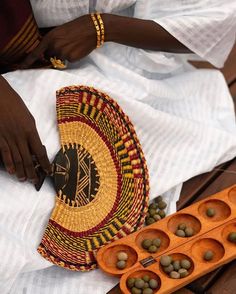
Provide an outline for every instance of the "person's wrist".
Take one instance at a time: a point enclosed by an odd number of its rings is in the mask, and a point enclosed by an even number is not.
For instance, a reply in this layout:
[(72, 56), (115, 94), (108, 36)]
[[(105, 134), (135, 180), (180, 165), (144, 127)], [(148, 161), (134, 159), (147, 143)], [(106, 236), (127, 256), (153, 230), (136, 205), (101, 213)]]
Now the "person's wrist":
[(119, 16), (114, 15), (105, 13), (101, 14), (102, 19), (103, 19), (105, 31), (105, 42), (116, 42), (118, 38), (119, 33), (119, 29), (118, 22)]
[(84, 18), (84, 24), (87, 32), (87, 36), (89, 39), (93, 39), (94, 41), (94, 43), (96, 43), (97, 33), (96, 35), (96, 30), (94, 26), (94, 24), (91, 18), (91, 14), (87, 14), (85, 15), (84, 15), (80, 18)]

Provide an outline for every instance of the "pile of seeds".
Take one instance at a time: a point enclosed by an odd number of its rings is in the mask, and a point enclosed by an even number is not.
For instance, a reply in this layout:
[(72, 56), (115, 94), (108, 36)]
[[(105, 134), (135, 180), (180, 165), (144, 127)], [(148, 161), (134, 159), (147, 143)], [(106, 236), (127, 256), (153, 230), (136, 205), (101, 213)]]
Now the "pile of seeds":
[(188, 271), (191, 267), (191, 263), (188, 259), (174, 260), (173, 260), (171, 256), (165, 255), (160, 258), (160, 263), (164, 272), (168, 274), (170, 278), (177, 279), (183, 278), (189, 275), (189, 273)]
[(142, 248), (149, 252), (150, 253), (156, 253), (160, 247), (161, 245), (161, 240), (160, 238), (156, 238), (154, 239), (144, 239), (141, 244)]
[(162, 196), (158, 196), (154, 202), (149, 205), (147, 215), (145, 221), (146, 225), (149, 225), (155, 223), (155, 222), (160, 220), (166, 216), (166, 213), (164, 209), (168, 206), (167, 205), (165, 201), (164, 202)]
[(128, 288), (130, 289), (132, 294), (151, 294), (155, 293), (152, 291), (158, 288), (158, 281), (154, 279), (149, 277), (148, 275), (145, 275), (140, 278), (129, 278), (126, 283)]
[(175, 235), (177, 235), (179, 237), (192, 237), (194, 235), (194, 231), (191, 227), (186, 225), (185, 223), (180, 223), (182, 224), (179, 224), (175, 233)]
[(206, 215), (209, 217), (211, 217), (215, 216), (216, 213), (214, 208), (208, 208), (206, 211)]
[(236, 243), (236, 232), (232, 232), (228, 234), (228, 241), (233, 242), (231, 243)]
[(117, 253), (117, 260), (118, 260), (116, 264), (117, 269), (124, 269), (126, 267), (128, 258), (128, 254), (125, 252), (121, 251)]

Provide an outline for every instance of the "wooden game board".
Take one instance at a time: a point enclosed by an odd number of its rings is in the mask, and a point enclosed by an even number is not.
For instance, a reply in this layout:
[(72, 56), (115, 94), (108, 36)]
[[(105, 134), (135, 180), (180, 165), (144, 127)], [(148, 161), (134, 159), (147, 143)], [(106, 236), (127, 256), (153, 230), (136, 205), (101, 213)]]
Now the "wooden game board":
[[(231, 187), (211, 196), (188, 207), (164, 219), (126, 237), (102, 248), (99, 252), (97, 258), (100, 268), (109, 274), (121, 276), (120, 287), (123, 293), (131, 293), (126, 286), (126, 282), (129, 277), (138, 277), (147, 273), (158, 280), (160, 287), (154, 293), (166, 294), (171, 293), (189, 283), (199, 277), (211, 271), (232, 260), (236, 257), (236, 245), (228, 241), (227, 237), (230, 231), (236, 231), (236, 186)], [(171, 255), (174, 259), (188, 258), (191, 262), (190, 274), (186, 277), (181, 279), (171, 279), (162, 269), (159, 262), (161, 256), (166, 254)], [(162, 244), (158, 252), (154, 254), (150, 254), (142, 248), (141, 243), (144, 239), (161, 237)], [(174, 233), (179, 223), (185, 223), (193, 228), (195, 233), (194, 236), (186, 238), (177, 237)], [(116, 254), (120, 251), (128, 252), (129, 258), (127, 266), (123, 271), (116, 268)], [(214, 253), (214, 258), (210, 262), (204, 261), (203, 255), (206, 250), (212, 250)], [(206, 209), (210, 207), (214, 208), (216, 212), (215, 216), (211, 218), (206, 215)]]

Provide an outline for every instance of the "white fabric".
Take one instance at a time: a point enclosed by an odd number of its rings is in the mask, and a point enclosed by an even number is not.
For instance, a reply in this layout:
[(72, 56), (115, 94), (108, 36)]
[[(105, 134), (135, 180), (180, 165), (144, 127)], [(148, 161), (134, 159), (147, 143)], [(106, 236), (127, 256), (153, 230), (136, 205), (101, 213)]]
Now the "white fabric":
[[(60, 87), (76, 84), (84, 84), (94, 86), (111, 95), (129, 116), (134, 125), (144, 151), (150, 175), (151, 198), (164, 193), (168, 206), (168, 212), (174, 212), (176, 200), (178, 199), (182, 183), (193, 176), (210, 170), (215, 166), (236, 156), (236, 129), (233, 103), (223, 77), (220, 72), (213, 70), (192, 70), (180, 55), (158, 53), (135, 49), (116, 44), (107, 44), (102, 48), (95, 51), (82, 61), (73, 65), (67, 71), (42, 70), (17, 71), (4, 76), (23, 99), (35, 118), (41, 138), (47, 148), (51, 160), (59, 149), (59, 141), (56, 123), (55, 92)], [(30, 184), (21, 184), (1, 171), (0, 176), (1, 195), (0, 200), (0, 261), (0, 293), (5, 294), (76, 294), (105, 293), (117, 282), (116, 278), (107, 277), (98, 270), (87, 273), (73, 273), (53, 266), (39, 255), (36, 250), (41, 238), (54, 205), (55, 192), (49, 182), (45, 183), (38, 194)], [(222, 65), (233, 44), (233, 34), (235, 34), (235, 24), (232, 16), (235, 11), (235, 1), (216, 1), (175, 0), (155, 1), (135, 0), (121, 1), (111, 0), (91, 1), (95, 6), (89, 5), (89, 1), (43, 0), (31, 0), (38, 23), (47, 26), (59, 24), (96, 9), (103, 11), (129, 15), (133, 10), (136, 17), (155, 20), (200, 56), (205, 58), (217, 65)], [(190, 30), (192, 34), (185, 34), (186, 30)], [(200, 27), (199, 20), (204, 21)], [(200, 28), (201, 34), (196, 33)], [(203, 19), (198, 18), (203, 14)]]
[(159, 0), (157, 1), (153, 0), (149, 1), (141, 0), (136, 2), (135, 17), (153, 19), (177, 39), (200, 57), (207, 60), (217, 67), (222, 67), (226, 58), (234, 43), (236, 30), (236, 19), (235, 15), (236, 9), (236, 1), (234, 0), (227, 1), (223, 0)]

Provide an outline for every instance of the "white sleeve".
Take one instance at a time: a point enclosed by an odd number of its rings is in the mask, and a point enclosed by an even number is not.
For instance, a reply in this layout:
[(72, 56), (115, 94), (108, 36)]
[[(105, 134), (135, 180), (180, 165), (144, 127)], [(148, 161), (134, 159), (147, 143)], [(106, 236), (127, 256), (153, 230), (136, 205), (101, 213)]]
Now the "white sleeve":
[(236, 0), (157, 0), (137, 0), (135, 10), (135, 17), (150, 19), (156, 22), (188, 48), (202, 58), (208, 61), (217, 67), (222, 67), (235, 42), (236, 26)]

